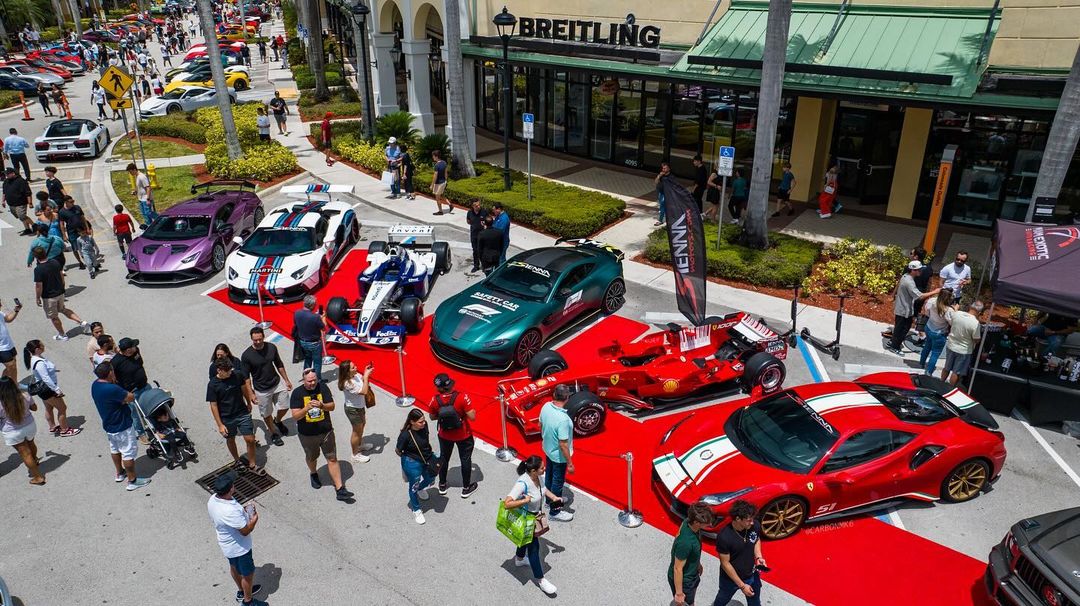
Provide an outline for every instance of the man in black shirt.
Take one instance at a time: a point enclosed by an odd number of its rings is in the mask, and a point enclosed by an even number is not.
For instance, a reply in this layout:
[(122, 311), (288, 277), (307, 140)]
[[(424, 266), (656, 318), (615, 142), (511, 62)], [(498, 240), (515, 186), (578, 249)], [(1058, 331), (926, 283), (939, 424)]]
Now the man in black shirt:
[(297, 423), (298, 438), (304, 451), (307, 465), (309, 469), (311, 486), (316, 489), (321, 488), (322, 484), (317, 472), (316, 462), (321, 451), (326, 461), (328, 472), (336, 490), (337, 500), (345, 501), (354, 496), (343, 485), (336, 455), (336, 443), (333, 429), (329, 414), (335, 407), (331, 392), (319, 379), (317, 374), (311, 369), (305, 369), (302, 378), (302, 383), (290, 395), (290, 406), (292, 417)]
[(714, 601), (714, 606), (725, 606), (737, 592), (742, 592), (748, 606), (760, 606), (761, 581), (758, 569), (767, 567), (762, 555), (760, 537), (761, 531), (760, 526), (754, 519), (757, 512), (756, 507), (750, 503), (740, 499), (733, 503), (730, 510), (731, 522), (721, 530), (717, 537), (717, 551), (721, 564), (721, 572), (718, 593)]
[(288, 430), (282, 421), (289, 407), (287, 399), (293, 388), (275, 344), (266, 343), (263, 329), (257, 326), (249, 331), (252, 345), (243, 352), (241, 360), (248, 374), (248, 384), (254, 396), (271, 442), (278, 446), (284, 445), (280, 435), (288, 435)]
[(57, 169), (53, 166), (47, 166), (44, 170), (46, 177), (45, 183), (44, 183), (50, 202), (54, 207), (59, 208), (63, 205), (63, 201), (67, 194), (61, 181), (56, 177)]
[(484, 220), (488, 215), (487, 209), (483, 209), (479, 200), (474, 200), (466, 214), (466, 221), (470, 229), (470, 238), (473, 258), (472, 259), (473, 264), (471, 272), (476, 273), (480, 268), (480, 258), (478, 242), (478, 235), (484, 228)]
[(63, 267), (58, 259), (48, 259), (45, 249), (41, 247), (35, 247), (33, 253), (37, 263), (33, 271), (37, 305), (43, 308), (46, 316), (56, 329), (57, 333), (53, 338), (59, 341), (67, 341), (68, 337), (59, 318), (61, 314), (82, 325), (86, 334), (90, 334), (90, 327), (88, 323), (83, 321), (76, 313), (65, 306), (65, 286), (62, 273)]
[(703, 210), (703, 197), (707, 187), (708, 179), (708, 171), (703, 162), (700, 153), (693, 157), (692, 162), (694, 169), (694, 188), (692, 192), (692, 196), (697, 205), (699, 214)]
[(476, 237), (480, 266), (485, 275), (489, 275), (498, 264), (503, 248), (504, 232), (493, 225), (493, 218), (489, 215), (483, 219), (484, 229), (479, 232)]
[(126, 337), (118, 341), (118, 352), (111, 360), (116, 377), (116, 383), (126, 390), (132, 392), (137, 395), (148, 386), (148, 380), (139, 348), (139, 340)]
[[(255, 395), (249, 389), (246, 379), (240, 374), (234, 372), (233, 363), (229, 358), (219, 358), (215, 365), (217, 374), (207, 385), (206, 398), (219, 433), (225, 438), (228, 449), (238, 467), (247, 467), (252, 471), (261, 475), (262, 471), (256, 464), (256, 444), (252, 420), (250, 415)], [(242, 436), (246, 444), (247, 452), (247, 461), (242, 461), (237, 451), (236, 435)]]
[(77, 240), (80, 235), (83, 226), (85, 222), (85, 215), (82, 209), (74, 203), (74, 199), (70, 196), (64, 196), (63, 205), (58, 212), (63, 239), (65, 243), (70, 245), (73, 253), (79, 264), (79, 269), (87, 269), (80, 254)]
[(32, 191), (27, 181), (17, 173), (16, 168), (8, 167), (5, 172), (6, 177), (2, 186), (3, 204), (7, 206), (12, 214), (24, 225), (24, 230), (19, 235), (29, 235), (33, 233), (33, 223), (28, 214), (28, 209), (32, 201)]

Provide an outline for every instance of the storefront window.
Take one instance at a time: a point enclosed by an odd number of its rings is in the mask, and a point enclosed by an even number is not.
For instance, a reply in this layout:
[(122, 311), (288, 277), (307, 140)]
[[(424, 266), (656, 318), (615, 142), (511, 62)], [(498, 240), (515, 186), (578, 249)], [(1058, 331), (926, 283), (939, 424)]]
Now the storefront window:
[(584, 155), (588, 153), (588, 141), (586, 133), (589, 123), (591, 105), (590, 86), (590, 79), (587, 74), (575, 72), (569, 75), (569, 87), (567, 101), (567, 138), (566, 151), (571, 154)]
[(613, 111), (618, 85), (618, 80), (602, 80), (598, 85), (593, 87), (591, 93), (592, 104), (591, 115), (592, 158), (599, 160), (612, 160)]
[(672, 110), (670, 134), (670, 161), (673, 173), (683, 175), (693, 175), (692, 158), (701, 152), (702, 101), (701, 103), (702, 87), (677, 84), (672, 87)]
[(549, 127), (547, 135), (547, 146), (560, 151), (564, 150), (566, 143), (567, 115), (566, 111), (567, 95), (566, 72), (554, 72), (554, 78), (550, 81), (551, 93), (551, 98), (548, 110), (548, 117)]
[(485, 62), (481, 70), (481, 77), (479, 83), (481, 90), (480, 102), (477, 106), (481, 113), (481, 122), (486, 129), (501, 133), (498, 110), (500, 97), (499, 82), (493, 62)]
[(544, 143), (546, 135), (547, 99), (546, 70), (535, 68), (529, 68), (527, 77), (528, 103), (527, 111), (534, 115), (534, 143)]
[(614, 161), (622, 165), (636, 168), (641, 166), (640, 152), (642, 129), (642, 107), (641, 80), (620, 79), (616, 105), (616, 140)]

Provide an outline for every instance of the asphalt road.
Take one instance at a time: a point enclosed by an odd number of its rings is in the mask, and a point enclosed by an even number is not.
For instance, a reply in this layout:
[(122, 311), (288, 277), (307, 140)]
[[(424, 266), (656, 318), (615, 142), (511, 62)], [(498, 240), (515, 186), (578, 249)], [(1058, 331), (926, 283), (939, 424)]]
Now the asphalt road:
[[(154, 480), (145, 490), (129, 493), (113, 482), (104, 434), (89, 398), (90, 370), (84, 355), (85, 336), (61, 343), (46, 339), (46, 353), (60, 368), (72, 424), (86, 429), (80, 436), (64, 439), (38, 434), (48, 485), (30, 487), (13, 449), (0, 450), (0, 502), (7, 514), (0, 542), (0, 572), (22, 604), (137, 604), (149, 601), (188, 604), (232, 604), (232, 584), (205, 514), (206, 493), (193, 480), (230, 460), (203, 401), (206, 370), (213, 344), (222, 341), (241, 351), (247, 342), (249, 320), (202, 294), (219, 280), (173, 288), (141, 289), (126, 284), (115, 244), (104, 235), (98, 240), (107, 257), (106, 272), (93, 281), (75, 267), (68, 269), (69, 305), (87, 320), (102, 321), (111, 335), (138, 337), (152, 377), (176, 393), (177, 411), (199, 448), (200, 463), (171, 471), (141, 457), (137, 469)], [(369, 416), (368, 439), (380, 445), (367, 464), (341, 463), (348, 485), (357, 495), (355, 504), (339, 504), (328, 489), (311, 490), (295, 436), (287, 437), (285, 447), (260, 447), (260, 457), (280, 484), (258, 500), (262, 516), (254, 535), (260, 595), (275, 604), (347, 603), (394, 604), (547, 603), (547, 599), (510, 560), (509, 544), (492, 532), (496, 500), (510, 487), (516, 474), (485, 451), (475, 455), (481, 489), (468, 499), (432, 496), (426, 526), (416, 526), (407, 510), (398, 460), (388, 443), (399, 431), (404, 414), (384, 393)], [(1077, 441), (1047, 428), (1031, 429), (1014, 419), (1000, 418), (1010, 452), (1004, 473), (993, 489), (970, 503), (959, 505), (905, 505), (883, 516), (922, 536), (982, 560), (1015, 519), (1076, 504), (1080, 480), (1065, 470), (1080, 469)], [(556, 526), (544, 542), (543, 558), (563, 604), (668, 604), (665, 576), (671, 538), (647, 525), (631, 531), (618, 526), (614, 508), (579, 493), (574, 523)], [(52, 334), (43, 313), (33, 306), (33, 283), (24, 262), (28, 240), (4, 228), (0, 232), (0, 298), (8, 309), (17, 295), (27, 306), (10, 328), (18, 344)], [(832, 379), (851, 378), (844, 365), (895, 366), (898, 359), (881, 353), (847, 349), (838, 363), (822, 355), (821, 366)], [(631, 286), (622, 315), (633, 318), (670, 309), (671, 293)], [(357, 200), (366, 239), (380, 238), (396, 217), (370, 203)], [(457, 268), (438, 282), (428, 309), (475, 278), (462, 274), (462, 248), (456, 246)], [(89, 163), (61, 163), (63, 170), (86, 171), (84, 180), (60, 175), (89, 211)], [(812, 380), (807, 362), (795, 352), (788, 362), (788, 385)], [(709, 557), (700, 595), (705, 603), (717, 587), (718, 562)], [(69, 85), (73, 108), (88, 107), (89, 76)], [(765, 604), (785, 606), (805, 603), (773, 587), (765, 587)], [(339, 453), (346, 453), (347, 423), (335, 416)], [(29, 140), (45, 123), (40, 120), (17, 124)], [(466, 243), (465, 231), (446, 229), (440, 238)], [(787, 318), (766, 318), (775, 327), (785, 327)], [(285, 201), (279, 196), (265, 199), (267, 208)], [(902, 562), (902, 554), (884, 556), (884, 562)], [(289, 365), (290, 376), (297, 378), (299, 365)]]

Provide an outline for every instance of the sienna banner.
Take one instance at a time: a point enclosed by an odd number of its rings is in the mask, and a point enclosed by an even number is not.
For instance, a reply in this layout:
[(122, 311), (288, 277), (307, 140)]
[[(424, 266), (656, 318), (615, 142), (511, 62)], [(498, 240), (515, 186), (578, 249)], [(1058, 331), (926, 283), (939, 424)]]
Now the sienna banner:
[(661, 179), (661, 190), (665, 203), (668, 237), (675, 279), (677, 303), (680, 312), (695, 326), (703, 324), (706, 310), (705, 241), (700, 211), (690, 192), (671, 177)]

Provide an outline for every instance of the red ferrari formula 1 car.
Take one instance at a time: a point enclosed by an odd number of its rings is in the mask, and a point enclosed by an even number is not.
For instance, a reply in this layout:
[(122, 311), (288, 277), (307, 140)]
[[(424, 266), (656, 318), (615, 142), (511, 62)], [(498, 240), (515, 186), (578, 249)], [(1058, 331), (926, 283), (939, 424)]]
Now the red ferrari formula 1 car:
[(666, 331), (654, 332), (632, 343), (615, 342), (599, 350), (594, 362), (570, 368), (558, 351), (542, 350), (533, 357), (529, 366), (529, 378), (506, 382), (499, 387), (506, 396), (508, 416), (520, 425), (526, 434), (540, 433), (539, 414), (543, 403), (549, 401), (554, 386), (567, 383), (574, 392), (567, 404), (567, 411), (574, 423), (575, 435), (584, 436), (601, 430), (607, 406), (643, 410), (704, 400), (730, 390), (740, 382), (746, 390), (767, 394), (779, 389), (787, 373), (783, 363), (787, 353), (786, 341), (764, 323), (743, 312), (735, 312), (723, 318), (711, 318), (703, 326), (687, 328), (671, 323)]
[(684, 418), (664, 434), (653, 461), (653, 485), (676, 514), (683, 514), (691, 503), (704, 500), (722, 520), (734, 499), (745, 499), (758, 506), (763, 537), (777, 540), (794, 534), (808, 521), (865, 511), (899, 500), (963, 502), (975, 498), (1000, 473), (1006, 457), (1004, 437), (990, 413), (963, 392), (938, 379), (920, 374), (889, 372), (863, 376), (855, 381), (810, 384), (788, 389), (747, 405), (743, 402), (723, 405)]

